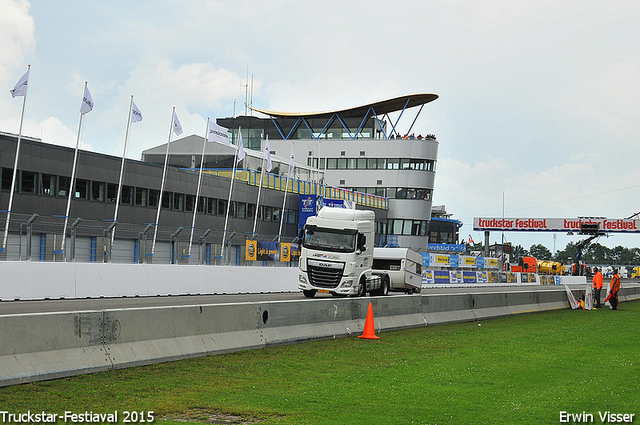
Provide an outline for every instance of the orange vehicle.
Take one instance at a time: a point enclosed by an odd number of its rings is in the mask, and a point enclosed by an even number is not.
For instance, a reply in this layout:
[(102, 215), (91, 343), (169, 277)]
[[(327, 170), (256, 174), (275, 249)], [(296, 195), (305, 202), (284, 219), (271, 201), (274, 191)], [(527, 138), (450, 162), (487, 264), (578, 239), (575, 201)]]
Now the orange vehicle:
[(519, 260), (518, 266), (512, 266), (511, 269), (512, 272), (514, 272), (537, 273), (537, 259), (533, 257), (524, 257)]

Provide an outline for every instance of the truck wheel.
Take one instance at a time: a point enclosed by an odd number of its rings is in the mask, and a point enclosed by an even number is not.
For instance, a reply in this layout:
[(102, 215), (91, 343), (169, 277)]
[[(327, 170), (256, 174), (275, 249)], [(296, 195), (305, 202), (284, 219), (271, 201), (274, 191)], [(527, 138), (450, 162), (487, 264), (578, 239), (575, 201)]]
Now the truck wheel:
[(303, 293), (305, 297), (309, 298), (313, 298), (316, 294), (317, 291), (315, 290), (303, 290)]
[(364, 297), (366, 294), (366, 290), (365, 281), (362, 279), (361, 279), (357, 287), (358, 291), (357, 294), (353, 295), (353, 297)]
[(389, 283), (389, 279), (386, 275), (383, 279), (382, 286), (380, 291), (380, 295), (385, 296), (387, 296), (389, 293), (389, 289), (390, 285)]

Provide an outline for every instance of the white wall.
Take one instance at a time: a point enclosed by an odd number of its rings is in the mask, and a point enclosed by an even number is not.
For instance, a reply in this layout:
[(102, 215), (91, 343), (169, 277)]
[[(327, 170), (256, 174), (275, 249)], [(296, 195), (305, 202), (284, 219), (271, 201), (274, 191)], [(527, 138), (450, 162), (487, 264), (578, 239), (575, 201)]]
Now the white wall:
[(273, 292), (297, 292), (298, 267), (266, 267), (196, 266), (161, 264), (71, 263), (64, 263), (17, 261), (0, 262), (0, 300), (23, 300), (100, 297), (141, 296), (196, 294), (221, 294)]

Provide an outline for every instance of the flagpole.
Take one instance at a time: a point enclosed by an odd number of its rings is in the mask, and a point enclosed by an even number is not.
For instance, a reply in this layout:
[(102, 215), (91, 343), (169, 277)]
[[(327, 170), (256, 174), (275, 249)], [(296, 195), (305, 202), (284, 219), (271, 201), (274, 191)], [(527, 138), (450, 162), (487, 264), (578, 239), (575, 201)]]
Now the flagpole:
[[(224, 255), (225, 251), (227, 227), (230, 208), (230, 204), (232, 195), (232, 191), (234, 183), (235, 178), (236, 166), (237, 157), (239, 148), (236, 147), (233, 166), (232, 175), (229, 194), (224, 228), (223, 233), (221, 254), (222, 260), (225, 264), (226, 263)], [(240, 126), (238, 131), (239, 137), (238, 144), (242, 143), (241, 128)]]
[(192, 221), (191, 232), (189, 243), (188, 255), (190, 259), (193, 238), (195, 226), (196, 216), (197, 211), (203, 171), (204, 158), (205, 154), (207, 140), (209, 128), (209, 123), (210, 119), (208, 117), (207, 125), (203, 142), (202, 154), (201, 159), (199, 175), (197, 186), (196, 196)]
[[(6, 221), (1, 252), (5, 252), (7, 243), (8, 233), (14, 192), (17, 174), (18, 161), (21, 143), (21, 137), (23, 125), (23, 121), (25, 109), (27, 95), (28, 85), (28, 81), (27, 83), (24, 95), (20, 122), (19, 129), (16, 152), (14, 163), (13, 175), (12, 180), (9, 199), (9, 204), (8, 204)], [(28, 65), (28, 69), (27, 74), (30, 70), (30, 65)]]
[[(133, 95), (131, 95), (131, 99), (129, 113), (128, 117), (122, 158), (118, 189), (117, 195), (113, 222), (116, 223), (118, 214), (120, 201), (122, 193), (123, 174), (124, 172), (125, 158), (127, 147), (130, 129), (131, 120), (133, 104)], [(112, 230), (110, 243), (112, 248), (113, 248), (115, 233), (115, 226)]]
[(292, 142), (292, 154), (291, 158), (292, 160), (290, 165), (291, 165), (287, 178), (285, 186), (285, 190), (282, 209), (281, 212), (280, 224), (278, 236), (278, 242), (280, 242), (281, 237), (284, 218), (284, 214), (288, 189), (288, 186), (290, 178), (293, 172), (293, 154), (294, 156), (293, 149), (293, 143), (295, 142)]
[[(70, 205), (73, 193), (75, 178), (79, 145), (80, 133), (82, 124), (83, 116), (82, 110), (81, 113), (79, 123), (76, 143), (74, 157), (71, 179), (70, 181), (68, 198), (65, 215), (65, 219), (62, 236), (62, 241), (60, 250), (64, 257), (66, 257), (64, 250), (66, 239), (66, 230), (68, 223), (70, 209)], [(85, 93), (87, 89), (87, 83), (85, 80)]]
[(252, 238), (256, 238), (256, 228), (258, 213), (259, 207), (260, 197), (262, 186), (264, 171), (264, 159), (263, 157), (261, 164), (261, 176), (260, 180), (258, 193), (256, 206), (254, 222), (253, 227)]
[[(254, 223), (253, 232), (252, 237), (256, 237), (256, 225), (258, 216), (260, 197), (265, 166), (265, 160), (267, 160), (267, 157), (266, 150), (268, 146), (268, 134), (265, 140), (266, 140), (266, 144), (265, 149), (263, 152), (263, 159), (261, 163), (261, 176), (256, 207)], [(268, 171), (272, 170), (270, 169), (270, 167)]]
[(162, 204), (164, 188), (165, 188), (165, 181), (169, 151), (170, 142), (175, 120), (175, 107), (173, 107), (168, 139), (165, 155), (163, 174), (160, 193), (158, 202), (158, 206), (155, 225), (153, 241), (152, 243), (151, 258), (154, 255), (158, 229), (160, 212)]

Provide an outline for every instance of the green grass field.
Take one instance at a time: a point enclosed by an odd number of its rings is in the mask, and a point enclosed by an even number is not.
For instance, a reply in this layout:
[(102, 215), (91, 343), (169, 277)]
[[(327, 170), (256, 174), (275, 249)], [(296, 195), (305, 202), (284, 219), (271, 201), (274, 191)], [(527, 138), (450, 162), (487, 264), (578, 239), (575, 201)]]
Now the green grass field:
[(354, 337), (248, 351), (9, 387), (0, 388), (0, 410), (16, 413), (45, 411), (49, 413), (120, 412), (120, 422), (124, 411), (153, 411), (156, 423), (183, 423), (338, 424), (560, 424), (560, 412), (593, 414), (593, 423), (601, 423), (598, 412), (634, 414), (633, 423), (640, 423), (640, 300), (622, 304), (617, 312), (606, 308), (595, 311), (560, 310), (474, 322), (379, 333), (380, 339), (373, 341)]

